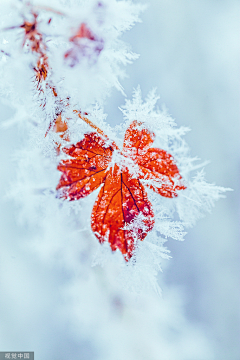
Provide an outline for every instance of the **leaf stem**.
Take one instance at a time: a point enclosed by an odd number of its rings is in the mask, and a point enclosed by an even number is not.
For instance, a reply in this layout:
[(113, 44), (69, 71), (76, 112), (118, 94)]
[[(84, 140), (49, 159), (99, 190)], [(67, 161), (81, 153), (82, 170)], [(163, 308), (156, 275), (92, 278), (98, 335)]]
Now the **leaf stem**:
[(104, 137), (109, 140), (109, 139), (105, 133), (92, 122), (86, 117), (82, 116), (80, 111), (76, 110), (73, 110), (74, 113), (77, 113), (79, 118), (81, 119), (93, 128), (100, 134)]
[[(89, 125), (94, 129), (107, 140), (110, 140), (108, 136), (98, 127), (91, 121), (86, 117), (82, 116), (80, 111), (76, 110), (73, 110), (74, 114), (75, 113), (79, 115), (77, 116)], [(119, 150), (119, 149), (115, 142), (114, 141), (110, 141), (112, 142), (112, 146), (117, 150)]]
[(31, 6), (35, 9), (38, 9), (43, 10), (57, 14), (57, 15), (66, 16), (66, 14), (60, 11), (56, 10), (53, 8), (47, 6), (37, 5), (36, 5)]

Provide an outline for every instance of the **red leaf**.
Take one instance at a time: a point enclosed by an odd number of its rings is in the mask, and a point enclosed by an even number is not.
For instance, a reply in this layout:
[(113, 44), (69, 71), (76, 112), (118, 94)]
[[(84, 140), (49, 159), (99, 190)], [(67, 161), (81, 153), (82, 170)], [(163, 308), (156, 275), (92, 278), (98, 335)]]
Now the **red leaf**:
[[(181, 181), (181, 177), (175, 161), (171, 155), (165, 151), (157, 148), (149, 148), (154, 140), (155, 135), (135, 120), (126, 131), (122, 153), (124, 157), (132, 159), (140, 171), (133, 176), (125, 165), (124, 169), (117, 164), (109, 168), (113, 152), (119, 150), (113, 141), (111, 146), (107, 145), (105, 140), (96, 133), (85, 134), (84, 139), (78, 143), (62, 150), (71, 158), (60, 162), (58, 168), (62, 173), (57, 189), (61, 198), (76, 200), (89, 194), (101, 185), (100, 191), (92, 211), (91, 226), (94, 233), (101, 243), (108, 241), (113, 251), (119, 249), (127, 262), (132, 256), (138, 240), (143, 240), (154, 225), (154, 216), (152, 206), (143, 185), (144, 181), (150, 181), (147, 185), (162, 196), (172, 198), (177, 196), (177, 190), (182, 190), (186, 188)], [(96, 125), (91, 125), (97, 129)]]
[(123, 154), (128, 157), (132, 158), (139, 166), (142, 174), (139, 174), (139, 179), (151, 180), (155, 180), (155, 185), (147, 185), (162, 196), (171, 198), (177, 196), (176, 190), (182, 190), (186, 188), (181, 182), (182, 177), (180, 176), (178, 168), (175, 161), (171, 155), (162, 149), (154, 148), (149, 148), (152, 143), (153, 143), (155, 135), (147, 129), (142, 126), (142, 123), (135, 121), (129, 126), (126, 132), (124, 141)]
[[(154, 216), (151, 203), (148, 198), (143, 186), (138, 179), (130, 179), (128, 171), (120, 171), (118, 165), (115, 165), (114, 169), (111, 168), (108, 172), (103, 186), (93, 207), (91, 223), (92, 229), (96, 236), (100, 242), (109, 241), (111, 247), (114, 252), (118, 248), (122, 253), (127, 261), (130, 259), (133, 253), (135, 243), (137, 239), (143, 240), (146, 236), (148, 231), (152, 230), (154, 223)], [(136, 229), (128, 229), (128, 225), (139, 215), (142, 215), (143, 226), (134, 231)]]
[(138, 159), (138, 163), (141, 170), (142, 170), (143, 176), (140, 175), (141, 180), (143, 178), (147, 180), (153, 180), (155, 184), (147, 185), (162, 196), (171, 198), (177, 196), (176, 190), (182, 190), (186, 188), (181, 181), (182, 178), (180, 174), (174, 159), (170, 154), (163, 150), (155, 148), (150, 148), (147, 153), (143, 155), (141, 159)]
[(154, 133), (152, 133), (147, 129), (143, 127), (140, 129), (143, 124), (142, 123), (135, 120), (135, 122), (134, 120), (126, 131), (124, 141), (123, 149), (122, 153), (126, 156), (130, 156), (133, 160), (141, 159), (142, 155), (146, 153), (146, 152), (153, 142), (155, 137)]
[(111, 146), (105, 147), (105, 141), (95, 133), (91, 133), (85, 135), (83, 140), (69, 148), (64, 148), (63, 151), (73, 159), (65, 160), (59, 163), (58, 170), (63, 172), (58, 185), (57, 188), (62, 190), (60, 195), (66, 199), (75, 200), (87, 196), (99, 186), (105, 179), (108, 165), (111, 159), (112, 152), (113, 150)]

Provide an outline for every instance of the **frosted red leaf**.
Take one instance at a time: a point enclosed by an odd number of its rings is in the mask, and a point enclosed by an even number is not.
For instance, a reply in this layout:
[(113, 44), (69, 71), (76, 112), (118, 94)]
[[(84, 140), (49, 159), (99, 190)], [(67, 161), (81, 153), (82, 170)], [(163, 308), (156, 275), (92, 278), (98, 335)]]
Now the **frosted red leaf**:
[(180, 174), (174, 158), (164, 150), (157, 148), (150, 148), (150, 147), (154, 140), (155, 134), (143, 127), (141, 130), (142, 123), (134, 121), (127, 130), (125, 136), (123, 150), (123, 155), (132, 158), (139, 166), (140, 170), (139, 179), (153, 180), (152, 184), (148, 186), (162, 196), (172, 198), (177, 196), (176, 190), (182, 190), (186, 188), (181, 181), (182, 178)]
[(68, 160), (64, 160), (59, 164), (58, 169), (63, 172), (56, 190), (61, 189), (61, 196), (70, 200), (77, 200), (90, 194), (94, 190), (99, 187), (106, 177), (108, 171), (107, 169), (112, 155), (113, 149), (111, 146), (105, 147), (105, 141), (96, 133), (92, 133), (88, 134), (85, 134), (84, 139), (75, 145), (71, 145), (71, 147), (63, 148), (63, 152), (72, 157)]
[[(77, 200), (88, 195), (100, 186), (101, 188), (92, 211), (91, 226), (94, 233), (100, 243), (108, 241), (113, 251), (119, 249), (127, 262), (132, 257), (138, 241), (143, 240), (154, 225), (154, 215), (151, 203), (144, 188), (144, 180), (151, 180), (151, 184), (147, 185), (162, 196), (172, 198), (177, 196), (177, 191), (186, 188), (181, 181), (181, 177), (175, 161), (171, 155), (165, 151), (157, 148), (151, 148), (155, 135), (135, 120), (126, 131), (123, 148), (121, 153), (113, 141), (109, 146), (109, 141), (93, 132), (84, 135), (84, 139), (75, 145), (62, 149), (70, 158), (61, 161), (57, 169), (62, 173), (57, 189), (60, 197), (70, 200)], [(118, 152), (122, 158), (132, 159), (138, 170), (134, 174), (121, 159), (121, 164), (111, 164), (112, 156), (114, 151)]]
[[(103, 184), (93, 208), (91, 222), (92, 230), (101, 243), (108, 240), (113, 251), (119, 249), (127, 260), (129, 260), (133, 254), (136, 240), (143, 240), (146, 236), (148, 231), (152, 229), (154, 225), (154, 216), (151, 203), (149, 201), (145, 190), (139, 179), (131, 179), (130, 175), (127, 170), (121, 171), (116, 163), (114, 167), (109, 171), (108, 171)], [(126, 227), (128, 225), (137, 218), (136, 217), (141, 214), (143, 218), (143, 226), (139, 227), (136, 232)]]

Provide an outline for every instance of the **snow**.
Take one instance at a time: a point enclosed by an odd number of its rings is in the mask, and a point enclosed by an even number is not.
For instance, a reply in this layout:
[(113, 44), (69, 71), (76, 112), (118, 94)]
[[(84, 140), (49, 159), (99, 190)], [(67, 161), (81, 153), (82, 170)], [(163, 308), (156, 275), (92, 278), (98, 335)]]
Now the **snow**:
[[(188, 58), (176, 65), (175, 46), (178, 39), (178, 29), (192, 41), (184, 11), (189, 13), (189, 19), (194, 19), (195, 11), (202, 21), (206, 10), (216, 10), (213, 4), (209, 5), (195, 1), (191, 10), (186, 3), (160, 1), (155, 9), (162, 12), (160, 25), (156, 12), (150, 13), (155, 22), (145, 20), (145, 27), (156, 29), (158, 25), (161, 32), (161, 49), (156, 50), (157, 40), (149, 41), (154, 34), (145, 34), (146, 28), (136, 37), (155, 52), (155, 58), (159, 59), (158, 51), (162, 51), (160, 63), (151, 70), (148, 62), (147, 51), (141, 50), (141, 56), (145, 56), (145, 63), (127, 68), (132, 80), (124, 80), (124, 65), (137, 58), (119, 37), (139, 20), (138, 14), (143, 8), (128, 1), (106, 0), (100, 13), (94, 6), (99, 2), (91, 1), (73, 2), (68, 10), (56, 0), (50, 5), (66, 13), (65, 17), (43, 11), (39, 27), (49, 41), (51, 32), (62, 35), (48, 42), (49, 61), (53, 70), (50, 75), (61, 99), (71, 97), (71, 106), (89, 113), (89, 119), (121, 148), (125, 131), (133, 120), (144, 121), (146, 127), (156, 134), (154, 145), (171, 153), (176, 160), (181, 174), (187, 183), (187, 188), (174, 199), (163, 198), (149, 189), (148, 195), (154, 207), (155, 227), (139, 245), (134, 258), (127, 265), (119, 251), (112, 253), (107, 243), (100, 245), (90, 229), (91, 212), (98, 190), (81, 201), (69, 202), (58, 199), (55, 191), (60, 175), (56, 168), (60, 158), (55, 153), (55, 142), (60, 138), (52, 131), (45, 137), (46, 131), (55, 114), (57, 105), (51, 90), (47, 87), (42, 99), (33, 85), (32, 65), (37, 59), (25, 48), (21, 49), (22, 29), (1, 32), (0, 44), (11, 57), (0, 55), (1, 93), (5, 103), (16, 111), (7, 118), (7, 107), (3, 107), (2, 150), (2, 166), (1, 193), (3, 200), (1, 226), (2, 232), (1, 279), (1, 315), (2, 321), (0, 347), (4, 349), (34, 349), (36, 357), (47, 359), (74, 357), (93, 360), (102, 359), (210, 360), (215, 358), (237, 360), (239, 354), (235, 338), (238, 332), (237, 324), (221, 345), (226, 331), (218, 317), (225, 319), (229, 330), (233, 323), (232, 316), (236, 310), (236, 261), (234, 251), (236, 244), (234, 214), (215, 208), (207, 223), (200, 222), (195, 233), (190, 230), (191, 239), (182, 243), (188, 227), (209, 211), (228, 188), (236, 186), (233, 180), (236, 155), (235, 141), (237, 132), (231, 133), (225, 120), (234, 110), (227, 110), (220, 91), (214, 98), (215, 88), (210, 89), (213, 97), (212, 112), (198, 106), (200, 117), (195, 109), (198, 97), (188, 89), (181, 71), (191, 64), (191, 56), (197, 56), (199, 49), (188, 49)], [(99, 37), (104, 39), (104, 48), (94, 62), (83, 59), (74, 67), (69, 67), (62, 60), (69, 38), (82, 21), (87, 22), (94, 33), (100, 31)], [(221, 52), (212, 31), (209, 41), (205, 41), (209, 34), (199, 25), (200, 42), (207, 55), (204, 59), (220, 84), (230, 90), (235, 78), (225, 70), (225, 62), (234, 66), (233, 58)], [(209, 160), (213, 145), (218, 149), (217, 168), (209, 164), (208, 176), (221, 187), (205, 181), (203, 168), (207, 165), (190, 156), (190, 150), (184, 138), (189, 128), (176, 126), (177, 121), (164, 109), (158, 110), (158, 92), (180, 120), (186, 115), (186, 125), (193, 128), (191, 146), (197, 154), (197, 143), (203, 143), (200, 157)], [(64, 115), (68, 120), (69, 134), (73, 143), (79, 142), (90, 128), (67, 108)], [(11, 7), (5, 2), (1, 16), (1, 28), (23, 23), (19, 10), (22, 5)], [(235, 19), (235, 2), (231, 0), (231, 6), (224, 2), (213, 17), (218, 30), (223, 19)], [(160, 89), (152, 91), (143, 101), (138, 82), (145, 91), (156, 84), (156, 75), (159, 70), (161, 78)], [(122, 92), (124, 86), (129, 96), (124, 106), (122, 94), (107, 98), (114, 87)], [(189, 82), (197, 94), (205, 100), (205, 85), (200, 81), (202, 88)], [(130, 225), (134, 228), (143, 222), (140, 216)], [(223, 41), (227, 44), (229, 38), (234, 40), (230, 29)], [(224, 199), (228, 211), (235, 202)], [(110, 127), (106, 112), (115, 116)], [(191, 295), (195, 301), (190, 306), (193, 315), (187, 310)], [(215, 289), (215, 301), (209, 290), (210, 286)], [(124, 122), (115, 126), (121, 115), (122, 111)], [(215, 119), (222, 111), (224, 115), (218, 123)], [(226, 195), (232, 200), (237, 196), (233, 192)], [(203, 316), (202, 299), (208, 315)], [(173, 258), (169, 262), (170, 254), (167, 247), (172, 249)], [(129, 41), (137, 48), (140, 41)], [(233, 304), (232, 311), (228, 310), (228, 301)], [(46, 23), (50, 15), (52, 19), (51, 26)], [(163, 37), (164, 31), (168, 31), (169, 39)], [(213, 224), (220, 230), (213, 234)], [(197, 280), (190, 280), (192, 270)], [(189, 118), (194, 115), (196, 120), (191, 124)], [(181, 240), (179, 245), (168, 239)], [(229, 347), (227, 341), (231, 344), (231, 353), (227, 356)], [(45, 105), (43, 111), (39, 106), (43, 101)], [(130, 93), (136, 87), (132, 100)], [(236, 127), (231, 114), (232, 127)], [(179, 287), (185, 285), (187, 293)], [(113, 107), (105, 106), (107, 100)], [(213, 43), (218, 51), (212, 51)], [(233, 141), (227, 140), (230, 133)], [(218, 273), (212, 270), (216, 265)], [(214, 71), (220, 57), (221, 61)], [(177, 50), (183, 56), (179, 46)]]

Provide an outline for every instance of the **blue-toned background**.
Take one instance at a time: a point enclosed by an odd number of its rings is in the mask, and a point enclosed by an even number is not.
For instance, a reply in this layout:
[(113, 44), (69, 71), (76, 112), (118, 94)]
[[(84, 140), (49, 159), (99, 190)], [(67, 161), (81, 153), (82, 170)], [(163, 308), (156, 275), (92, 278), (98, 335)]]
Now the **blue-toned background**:
[[(239, 289), (240, 270), (239, 265), (239, 216), (240, 124), (240, 71), (239, 53), (240, 33), (239, 18), (240, 12), (239, 1), (196, 0), (192, 1), (182, 0), (150, 0), (148, 10), (142, 15), (143, 23), (135, 26), (125, 37), (133, 46), (133, 50), (140, 54), (140, 58), (129, 68), (129, 77), (124, 83), (127, 95), (131, 96), (132, 88), (140, 84), (144, 97), (152, 87), (157, 87), (160, 98), (159, 105), (165, 104), (178, 125), (190, 126), (191, 130), (186, 137), (192, 155), (211, 162), (205, 169), (207, 181), (218, 185), (232, 188), (235, 191), (227, 193), (227, 198), (219, 201), (211, 214), (200, 220), (194, 228), (189, 230), (184, 243), (169, 241), (168, 245), (173, 257), (163, 275), (168, 283), (183, 287), (187, 299), (186, 313), (193, 321), (203, 322), (216, 347), (216, 359), (236, 360), (240, 358)], [(113, 116), (115, 107), (121, 105), (121, 101), (116, 94), (111, 107)], [(121, 121), (121, 115), (116, 121)]]
[[(149, 0), (149, 7), (142, 16), (143, 22), (135, 27), (123, 37), (132, 47), (133, 51), (140, 54), (140, 58), (127, 68), (128, 77), (123, 83), (127, 96), (131, 97), (133, 88), (140, 84), (144, 96), (155, 86), (161, 97), (159, 104), (165, 104), (178, 124), (190, 127), (192, 131), (186, 136), (192, 155), (212, 162), (205, 168), (207, 181), (231, 188), (235, 191), (227, 193), (227, 197), (218, 201), (211, 214), (200, 220), (194, 228), (189, 230), (184, 244), (172, 240), (167, 243), (173, 257), (165, 267), (164, 273), (159, 275), (159, 281), (164, 291), (172, 287), (177, 288), (185, 300), (184, 311), (189, 321), (200, 326), (213, 346), (216, 360), (240, 360), (239, 337), (239, 144), (239, 101), (240, 97), (239, 46), (239, 23), (240, 5), (238, 0)], [(46, 353), (58, 348), (62, 349), (62, 353), (75, 354), (79, 345), (84, 350), (83, 359), (98, 359), (87, 343), (78, 344), (67, 327), (62, 329), (60, 320), (52, 315), (51, 308), (60, 301), (57, 293), (52, 291), (57, 282), (60, 287), (65, 276), (55, 269), (51, 273), (20, 246), (22, 240), (31, 235), (23, 226), (17, 225), (14, 202), (5, 198), (11, 182), (15, 176), (15, 170), (11, 161), (13, 155), (21, 144), (22, 135), (16, 127), (0, 130), (1, 165), (0, 190), (1, 199), (0, 226), (1, 251), (0, 256), (0, 279), (1, 283), (0, 306), (0, 349), (8, 351), (17, 350), (40, 351), (44, 347)], [(122, 121), (121, 112), (115, 110), (125, 102), (122, 95), (113, 90), (112, 96), (107, 100), (106, 111), (109, 115), (107, 120), (113, 125)], [(1, 104), (0, 113), (1, 121), (10, 116), (12, 110)], [(65, 359), (60, 350), (56, 360)], [(21, 349), (28, 344), (33, 344), (34, 348)]]

